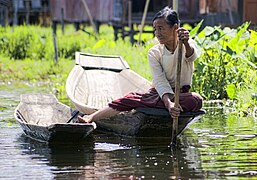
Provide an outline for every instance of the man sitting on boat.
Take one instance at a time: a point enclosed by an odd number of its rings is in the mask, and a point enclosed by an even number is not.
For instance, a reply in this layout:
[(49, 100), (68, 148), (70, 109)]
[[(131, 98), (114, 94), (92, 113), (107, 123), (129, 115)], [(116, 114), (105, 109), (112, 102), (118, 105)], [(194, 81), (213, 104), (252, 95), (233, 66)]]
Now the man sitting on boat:
[[(194, 67), (194, 61), (197, 57), (195, 42), (189, 38), (189, 33), (186, 29), (179, 27), (179, 19), (177, 13), (173, 10), (167, 7), (165, 7), (154, 16), (153, 21), (154, 33), (159, 42), (159, 43), (151, 48), (148, 53), (148, 59), (151, 69), (153, 80), (153, 87), (146, 93), (142, 93), (132, 92), (125, 96), (109, 103), (108, 106), (93, 113), (82, 117), (78, 117), (78, 121), (87, 123), (116, 115), (121, 112), (131, 111), (133, 109), (145, 107), (158, 108), (166, 108), (169, 112), (172, 118), (178, 117), (181, 111), (186, 112), (194, 112), (200, 110), (202, 106), (202, 97), (198, 94), (190, 91)], [(181, 75), (180, 85), (181, 85), (179, 100), (179, 106), (178, 108), (174, 106), (174, 97), (176, 76), (176, 72), (178, 52), (178, 43), (180, 39), (183, 43), (182, 50)]]

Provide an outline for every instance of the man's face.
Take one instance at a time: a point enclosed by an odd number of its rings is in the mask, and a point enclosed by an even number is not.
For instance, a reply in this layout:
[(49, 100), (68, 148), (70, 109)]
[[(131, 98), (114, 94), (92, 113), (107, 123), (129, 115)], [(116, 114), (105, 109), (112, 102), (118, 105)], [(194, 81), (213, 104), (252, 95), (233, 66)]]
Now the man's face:
[(154, 33), (158, 40), (160, 44), (164, 44), (169, 43), (172, 41), (174, 41), (175, 35), (175, 30), (174, 26), (172, 27), (168, 24), (167, 23), (164, 18), (158, 18), (156, 19), (155, 19), (153, 23)]

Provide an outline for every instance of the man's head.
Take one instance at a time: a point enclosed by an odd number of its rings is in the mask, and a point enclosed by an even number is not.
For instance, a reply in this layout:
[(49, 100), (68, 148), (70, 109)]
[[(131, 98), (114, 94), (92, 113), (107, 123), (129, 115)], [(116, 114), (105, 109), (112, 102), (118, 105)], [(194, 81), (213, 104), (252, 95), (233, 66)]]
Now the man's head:
[(160, 18), (164, 18), (168, 25), (169, 24), (171, 27), (174, 26), (176, 23), (179, 27), (179, 18), (177, 13), (175, 13), (177, 12), (168, 7), (165, 7), (165, 8), (161, 10), (157, 13), (155, 15), (153, 19), (153, 23), (156, 19)]
[(153, 21), (154, 33), (159, 42), (159, 43), (167, 45), (168, 44), (172, 42), (176, 41), (177, 35), (176, 30), (178, 29), (179, 25), (179, 21), (177, 13), (173, 10), (167, 7), (166, 7), (160, 11), (154, 16)]

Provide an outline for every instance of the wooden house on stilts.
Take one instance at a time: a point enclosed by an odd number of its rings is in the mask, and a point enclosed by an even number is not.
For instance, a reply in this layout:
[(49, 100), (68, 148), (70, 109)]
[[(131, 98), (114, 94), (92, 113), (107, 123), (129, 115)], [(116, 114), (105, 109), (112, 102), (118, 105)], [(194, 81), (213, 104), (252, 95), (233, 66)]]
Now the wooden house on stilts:
[(99, 29), (101, 24), (108, 24), (112, 26), (114, 30), (114, 39), (129, 37), (133, 44), (135, 40), (133, 36), (141, 31), (146, 32), (153, 33), (151, 29), (146, 30), (141, 28), (143, 21), (143, 25), (151, 25), (154, 14), (167, 5), (171, 7), (175, 1), (177, 2), (179, 16), (183, 25), (184, 22), (193, 26), (204, 18), (203, 25), (208, 25), (212, 26), (217, 25), (236, 27), (246, 21), (250, 21), (252, 26), (257, 26), (257, 20), (256, 12), (257, 6), (257, 0), (251, 0), (0, 0), (0, 23), (2, 26), (16, 24), (38, 24), (42, 25), (61, 24), (70, 23), (74, 24), (77, 30), (81, 29), (81, 24), (85, 25), (89, 24), (93, 26), (96, 33)]

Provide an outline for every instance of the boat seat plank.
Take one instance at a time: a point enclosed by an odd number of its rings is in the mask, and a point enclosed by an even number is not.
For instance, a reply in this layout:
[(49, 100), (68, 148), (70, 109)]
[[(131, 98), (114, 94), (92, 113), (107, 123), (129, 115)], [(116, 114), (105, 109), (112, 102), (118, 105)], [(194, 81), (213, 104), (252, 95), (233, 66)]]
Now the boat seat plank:
[(108, 55), (102, 56), (89, 54), (85, 53), (81, 53), (77, 52), (76, 55), (76, 64), (77, 64), (87, 69), (93, 68), (110, 70), (119, 71), (123, 70), (124, 69), (128, 69), (129, 67), (129, 66), (126, 61), (124, 61), (122, 57), (118, 56), (106, 56)]

